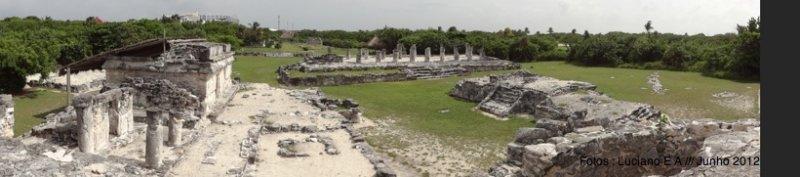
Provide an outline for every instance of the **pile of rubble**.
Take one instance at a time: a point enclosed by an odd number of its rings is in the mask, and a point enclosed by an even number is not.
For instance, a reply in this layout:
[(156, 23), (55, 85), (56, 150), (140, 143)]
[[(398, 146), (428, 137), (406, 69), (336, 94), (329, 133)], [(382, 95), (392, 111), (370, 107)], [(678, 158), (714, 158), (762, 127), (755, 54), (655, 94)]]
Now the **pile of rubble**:
[(507, 161), (492, 168), (487, 175), (496, 177), (505, 176), (636, 176), (659, 175), (757, 175), (760, 168), (755, 159), (744, 165), (720, 165), (706, 162), (702, 160), (719, 159), (738, 160), (742, 157), (758, 159), (760, 154), (760, 122), (752, 119), (733, 122), (722, 122), (714, 120), (673, 120), (650, 105), (616, 100), (595, 91), (596, 86), (583, 82), (558, 80), (529, 73), (519, 72), (505, 75), (498, 75), (461, 81), (451, 93), (452, 96), (473, 101), (480, 101), (479, 108), (487, 112), (502, 117), (511, 114), (529, 114), (536, 118), (535, 127), (519, 129), (513, 141), (507, 145)]
[[(350, 136), (351, 141), (355, 144), (353, 147), (359, 150), (362, 155), (367, 158), (374, 168), (376, 172), (375, 177), (394, 177), (398, 175), (387, 163), (383, 156), (377, 154), (377, 152), (365, 141), (365, 137), (358, 131), (354, 128), (353, 124), (360, 122), (361, 117), (361, 113), (358, 108), (359, 104), (351, 99), (329, 99), (322, 91), (310, 89), (308, 90), (294, 90), (288, 95), (302, 100), (306, 100), (313, 105), (322, 110), (339, 110), (339, 112), (346, 120), (342, 122), (341, 126)], [(325, 144), (324, 138), (317, 138), (317, 141), (323, 140), (323, 144)], [(326, 144), (326, 153), (329, 146)]]

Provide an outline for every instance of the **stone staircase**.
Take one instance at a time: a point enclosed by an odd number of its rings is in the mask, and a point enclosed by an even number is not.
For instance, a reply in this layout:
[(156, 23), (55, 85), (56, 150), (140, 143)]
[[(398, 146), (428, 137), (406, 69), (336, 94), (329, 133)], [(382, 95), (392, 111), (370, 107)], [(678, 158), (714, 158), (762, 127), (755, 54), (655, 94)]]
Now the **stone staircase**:
[(500, 117), (505, 117), (510, 114), (512, 110), (521, 98), (523, 94), (522, 90), (514, 89), (504, 86), (498, 86), (489, 96), (478, 105), (480, 109), (486, 112), (496, 115)]

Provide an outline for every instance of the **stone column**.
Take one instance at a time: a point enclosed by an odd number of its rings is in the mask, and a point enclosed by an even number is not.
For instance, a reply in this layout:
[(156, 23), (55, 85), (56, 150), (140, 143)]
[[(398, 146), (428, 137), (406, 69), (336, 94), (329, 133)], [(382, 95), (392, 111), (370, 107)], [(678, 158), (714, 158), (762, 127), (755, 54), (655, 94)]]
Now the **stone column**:
[(404, 52), (405, 50), (403, 45), (398, 43), (397, 51), (398, 51), (399, 57), (401, 60), (404, 56)]
[(472, 60), (473, 49), (472, 46), (468, 45), (466, 45), (466, 50), (465, 48), (466, 52), (465, 51), (466, 55), (466, 59), (468, 60)]
[(128, 136), (129, 132), (133, 131), (134, 120), (133, 115), (133, 95), (129, 92), (125, 92), (123, 91), (118, 99), (110, 101), (110, 108), (108, 112), (110, 120), (110, 133), (114, 134), (121, 137)]
[(83, 153), (95, 154), (105, 150), (109, 145), (109, 120), (107, 112), (108, 105), (107, 103), (95, 105), (93, 95), (86, 94), (76, 99), (73, 103), (75, 109), (78, 128), (78, 140), (79, 148)]
[(72, 88), (71, 79), (71, 70), (70, 68), (66, 68), (66, 87), (67, 99), (67, 103), (70, 104), (72, 103), (72, 94), (71, 86)]
[(0, 97), (0, 138), (13, 138), (14, 134), (13, 128), (14, 126), (14, 104), (12, 95), (8, 94), (2, 94)]
[(457, 46), (453, 46), (453, 50), (454, 60), (457, 61), (459, 60), (459, 53), (458, 48)]
[(364, 61), (368, 60), (369, 56), (369, 50), (365, 49), (361, 49), (363, 50), (363, 59)]
[(431, 49), (430, 47), (426, 47), (425, 52), (425, 62), (430, 62), (431, 54)]
[(146, 146), (146, 152), (145, 159), (147, 167), (154, 169), (158, 168), (162, 165), (160, 151), (162, 144), (163, 140), (162, 142), (160, 123), (162, 119), (168, 115), (168, 113), (164, 111), (146, 111), (147, 117)]
[(394, 63), (398, 62), (400, 56), (398, 48), (397, 50), (396, 48), (393, 52), (393, 62), (396, 62)]
[(356, 57), (356, 63), (361, 63), (361, 62), (363, 55), (363, 49), (359, 49), (359, 51)]
[(350, 57), (350, 49), (348, 49), (350, 48), (346, 49), (346, 52), (345, 59), (349, 59)]
[(444, 46), (442, 45), (440, 45), (440, 49), (439, 53), (440, 57), (440, 61), (444, 62), (443, 61), (445, 60), (446, 50)]
[(486, 59), (487, 59), (485, 55), (485, 53), (484, 48), (480, 48), (479, 51), (480, 58), (481, 60)]
[(416, 48), (416, 44), (412, 44), (410, 48), (409, 49), (410, 58), (410, 62), (415, 62), (416, 55), (417, 53)]
[(380, 51), (378, 51), (377, 54), (376, 59), (376, 63), (380, 63), (384, 56), (384, 52), (386, 51), (382, 50)]
[(185, 119), (183, 114), (171, 114), (169, 118), (168, 125), (168, 138), (167, 145), (172, 147), (176, 147), (182, 143), (182, 131), (183, 123)]

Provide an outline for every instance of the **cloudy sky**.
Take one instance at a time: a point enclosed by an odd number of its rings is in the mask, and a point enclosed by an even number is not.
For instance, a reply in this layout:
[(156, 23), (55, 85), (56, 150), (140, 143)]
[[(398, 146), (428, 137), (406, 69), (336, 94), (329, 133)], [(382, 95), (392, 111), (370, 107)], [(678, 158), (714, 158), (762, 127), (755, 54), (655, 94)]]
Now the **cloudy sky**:
[(518, 29), (528, 27), (533, 31), (546, 31), (548, 27), (552, 27), (557, 31), (569, 31), (574, 28), (580, 31), (588, 30), (592, 33), (614, 31), (637, 32), (643, 31), (643, 24), (648, 20), (652, 20), (656, 30), (661, 32), (714, 34), (734, 32), (736, 24), (743, 24), (751, 17), (760, 16), (760, 0), (0, 0), (0, 17), (17, 16), (50, 16), (56, 19), (84, 19), (89, 16), (98, 16), (103, 19), (116, 21), (134, 18), (154, 18), (166, 14), (198, 12), (202, 14), (230, 15), (239, 18), (241, 23), (259, 22), (264, 26), (275, 28), (278, 24), (278, 16), (281, 16), (281, 28), (308, 29), (337, 29), (352, 30), (381, 28), (385, 26), (417, 29), (455, 26), (460, 29), (494, 31), (507, 27)]

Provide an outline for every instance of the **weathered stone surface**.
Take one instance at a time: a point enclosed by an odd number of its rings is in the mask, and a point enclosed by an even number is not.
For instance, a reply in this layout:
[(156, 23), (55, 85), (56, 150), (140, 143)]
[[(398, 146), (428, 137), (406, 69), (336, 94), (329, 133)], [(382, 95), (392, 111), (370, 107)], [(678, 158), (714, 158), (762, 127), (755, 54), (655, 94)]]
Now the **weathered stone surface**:
[(524, 149), (522, 167), (523, 170), (521, 171), (523, 176), (543, 176), (546, 172), (553, 164), (552, 160), (557, 154), (555, 147), (555, 145), (548, 143), (540, 143), (542, 144), (531, 145), (525, 146)]
[(751, 176), (760, 174), (760, 130), (752, 130), (738, 131), (710, 136), (703, 142), (703, 146), (697, 156), (708, 159), (721, 158), (726, 158), (733, 160), (733, 158), (745, 158), (744, 165), (720, 165), (714, 164), (702, 165), (688, 170), (687, 169), (674, 176), (699, 176), (703, 177), (708, 176)]
[[(757, 138), (760, 124), (757, 120), (746, 120), (731, 122), (704, 119), (696, 120), (680, 120), (672, 121), (663, 117), (661, 112), (647, 104), (619, 101), (593, 91), (596, 86), (588, 83), (569, 81), (561, 81), (528, 73), (512, 73), (512, 74), (462, 80), (450, 94), (457, 97), (476, 101), (475, 95), (486, 96), (481, 103), (499, 105), (482, 110), (502, 116), (512, 112), (533, 114), (536, 119), (535, 128), (523, 128), (519, 129), (513, 142), (507, 145), (507, 161), (489, 170), (491, 175), (498, 176), (644, 176), (652, 175), (711, 176), (750, 176), (758, 174), (759, 166), (750, 166), (734, 169), (730, 166), (697, 166), (700, 164), (667, 165), (663, 163), (652, 165), (619, 165), (627, 163), (641, 162), (642, 159), (663, 159), (667, 157), (680, 158), (703, 157), (707, 158), (721, 156), (726, 157), (741, 156), (758, 157), (760, 153), (760, 142)], [(604, 161), (606, 165), (585, 165), (586, 159)], [(519, 173), (513, 174), (503, 166), (514, 166), (520, 168)], [(490, 88), (492, 93), (484, 94), (483, 88)], [(507, 109), (504, 113), (496, 110)]]
[(532, 144), (542, 142), (551, 137), (556, 136), (555, 132), (553, 132), (549, 130), (541, 128), (521, 128), (517, 131), (516, 135), (515, 140), (514, 142), (522, 144)]
[[(536, 117), (559, 120), (563, 119), (550, 116), (558, 116), (567, 111), (559, 110), (552, 102), (551, 97), (554, 97), (575, 92), (582, 91), (591, 92), (597, 87), (589, 83), (574, 81), (563, 81), (548, 77), (540, 76), (526, 72), (514, 72), (514, 73), (502, 75), (494, 75), (485, 77), (465, 79), (459, 82), (453, 90), (451, 90), (450, 95), (456, 97), (473, 101), (480, 101), (478, 108), (484, 111), (500, 117), (505, 117), (514, 114), (529, 114), (536, 115), (538, 109), (544, 109), (546, 112)], [(542, 115), (547, 115), (544, 117), (538, 117)]]
[(77, 118), (78, 136), (78, 142), (81, 151), (87, 153), (103, 153), (107, 151), (110, 146), (111, 134), (116, 135), (121, 138), (126, 138), (133, 129), (133, 95), (134, 89), (130, 88), (111, 89), (98, 94), (91, 93), (79, 95), (74, 99), (73, 104)]
[(14, 126), (14, 103), (11, 95), (3, 94), (0, 97), (0, 138), (10, 138), (14, 136), (13, 128)]

